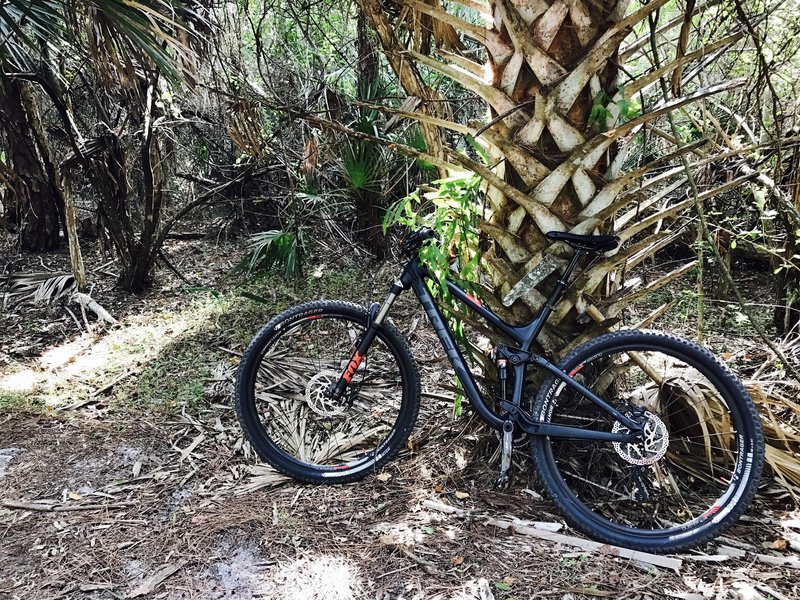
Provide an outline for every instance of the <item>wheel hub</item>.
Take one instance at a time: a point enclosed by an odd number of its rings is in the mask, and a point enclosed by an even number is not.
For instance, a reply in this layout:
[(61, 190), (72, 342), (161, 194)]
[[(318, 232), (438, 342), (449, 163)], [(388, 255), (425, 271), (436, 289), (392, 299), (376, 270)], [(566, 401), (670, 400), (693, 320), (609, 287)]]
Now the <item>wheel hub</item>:
[[(613, 446), (618, 455), (627, 462), (634, 465), (651, 465), (665, 456), (669, 443), (669, 435), (666, 425), (658, 416), (648, 411), (644, 411), (642, 422), (643, 432), (643, 438), (634, 442), (613, 442)], [(611, 432), (626, 434), (630, 433), (630, 429), (616, 420)]]
[(331, 397), (330, 391), (338, 381), (341, 374), (330, 370), (324, 370), (311, 377), (306, 385), (305, 396), (308, 407), (316, 414), (321, 417), (332, 417), (342, 414), (344, 408), (340, 402), (334, 401)]

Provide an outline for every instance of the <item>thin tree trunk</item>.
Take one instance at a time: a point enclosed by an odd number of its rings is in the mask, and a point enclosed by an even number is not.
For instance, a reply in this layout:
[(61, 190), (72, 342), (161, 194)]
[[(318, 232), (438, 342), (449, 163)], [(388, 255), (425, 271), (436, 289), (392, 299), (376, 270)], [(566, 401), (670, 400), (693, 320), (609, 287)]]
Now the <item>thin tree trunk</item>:
[(77, 221), (74, 201), (66, 180), (61, 175), (55, 164), (54, 154), (43, 128), (40, 115), (29, 85), (25, 85), (23, 89), (22, 100), (32, 126), (31, 130), (35, 138), (43, 160), (44, 167), (61, 209), (65, 235), (68, 241), (72, 271), (79, 291), (84, 292), (87, 286), (84, 266), (77, 231)]
[(163, 197), (163, 176), (158, 139), (153, 127), (157, 82), (157, 75), (149, 84), (146, 91), (143, 119), (143, 131), (141, 149), (141, 157), (143, 173), (143, 184), (144, 204), (142, 232), (135, 244), (130, 271), (123, 274), (123, 287), (135, 292), (143, 291), (160, 247), (154, 247), (160, 222)]
[[(797, 229), (800, 225), (786, 209), (781, 210), (786, 240), (781, 254), (782, 259), (774, 260), (772, 266), (775, 273), (775, 286), (776, 306), (773, 317), (776, 328), (779, 334), (784, 335), (794, 330), (800, 322), (800, 262), (795, 258), (800, 252)], [(788, 175), (789, 182), (788, 196), (795, 208), (800, 211), (800, 152), (795, 151), (789, 162)]]
[[(382, 191), (378, 186), (383, 182), (375, 182), (375, 186), (366, 189), (354, 190), (354, 198), (357, 226), (362, 239), (378, 260), (384, 260), (386, 248), (386, 240), (381, 226), (385, 209)], [(357, 25), (357, 91), (359, 99), (371, 103), (380, 84), (379, 57), (372, 33), (368, 27), (368, 18), (363, 10), (359, 10)], [(369, 155), (374, 155), (376, 161), (381, 161), (380, 148), (368, 141), (358, 141), (350, 143), (358, 145)]]

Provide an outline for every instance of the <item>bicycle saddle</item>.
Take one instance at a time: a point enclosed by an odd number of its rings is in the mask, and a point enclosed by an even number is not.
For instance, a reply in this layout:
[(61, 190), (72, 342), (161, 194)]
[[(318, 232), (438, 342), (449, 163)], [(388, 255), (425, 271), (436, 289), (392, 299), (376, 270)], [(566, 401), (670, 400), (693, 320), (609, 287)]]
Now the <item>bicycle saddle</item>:
[(574, 234), (566, 232), (550, 231), (545, 234), (549, 239), (563, 241), (574, 248), (585, 250), (591, 252), (605, 252), (616, 249), (619, 245), (619, 237), (610, 235), (586, 235)]

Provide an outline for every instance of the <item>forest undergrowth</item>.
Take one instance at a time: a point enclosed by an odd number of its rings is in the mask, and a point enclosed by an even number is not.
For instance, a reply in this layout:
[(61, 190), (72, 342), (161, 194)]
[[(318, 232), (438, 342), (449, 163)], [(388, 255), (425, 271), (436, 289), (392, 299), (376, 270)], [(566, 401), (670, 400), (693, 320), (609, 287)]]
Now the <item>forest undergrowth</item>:
[[(393, 317), (421, 359), (424, 393), (419, 423), (406, 448), (385, 469), (361, 483), (335, 487), (298, 486), (258, 462), (242, 438), (232, 405), (232, 383), (239, 354), (258, 327), (283, 308), (309, 298), (346, 298), (362, 304), (380, 300), (397, 269), (391, 264), (346, 263), (311, 269), (299, 283), (287, 284), (272, 276), (242, 287), (228, 276), (240, 250), (238, 244), (206, 240), (188, 247), (175, 240), (167, 249), (184, 281), (163, 267), (152, 290), (139, 297), (114, 293), (113, 265), (87, 264), (98, 284), (93, 293), (120, 322), (110, 327), (66, 310), (64, 306), (20, 305), (2, 315), (0, 347), (0, 596), (11, 598), (480, 598), (800, 598), (796, 575), (800, 562), (800, 518), (790, 487), (766, 480), (748, 516), (714, 544), (681, 556), (678, 569), (661, 568), (643, 561), (569, 547), (499, 527), (498, 521), (545, 522), (575, 536), (540, 492), (524, 449), (515, 455), (516, 477), (510, 491), (492, 490), (498, 464), (486, 460), (498, 445), (493, 433), (478, 426), (468, 409), (455, 418), (448, 373), (435, 337), (409, 296), (400, 302)], [(779, 369), (734, 304), (709, 302), (706, 308), (706, 341), (746, 379), (760, 379), (765, 390)], [(674, 307), (653, 326), (694, 337), (693, 293), (681, 292)], [(763, 296), (764, 270), (737, 264), (737, 284), (755, 303)], [(68, 270), (67, 255), (24, 256), (38, 270)], [(635, 308), (647, 315), (650, 305)]]

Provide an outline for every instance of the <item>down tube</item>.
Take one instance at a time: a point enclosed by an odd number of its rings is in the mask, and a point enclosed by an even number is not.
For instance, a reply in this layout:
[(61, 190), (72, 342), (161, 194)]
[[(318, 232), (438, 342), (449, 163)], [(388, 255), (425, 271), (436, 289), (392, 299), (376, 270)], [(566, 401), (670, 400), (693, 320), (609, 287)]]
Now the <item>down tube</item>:
[(491, 412), (486, 405), (467, 366), (464, 358), (445, 323), (444, 318), (427, 286), (422, 278), (416, 277), (412, 282), (412, 289), (422, 305), (448, 356), (456, 374), (464, 389), (465, 393), (474, 409), (487, 424), (496, 429), (501, 429), (503, 421)]

